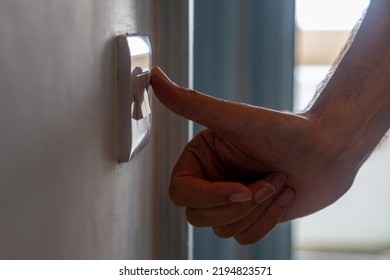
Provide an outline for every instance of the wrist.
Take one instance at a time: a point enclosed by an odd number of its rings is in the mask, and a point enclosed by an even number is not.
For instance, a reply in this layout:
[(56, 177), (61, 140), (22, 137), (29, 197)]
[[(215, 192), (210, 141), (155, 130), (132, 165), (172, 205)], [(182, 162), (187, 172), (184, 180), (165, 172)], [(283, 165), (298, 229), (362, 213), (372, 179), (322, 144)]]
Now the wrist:
[(365, 114), (358, 114), (346, 106), (334, 106), (322, 111), (311, 109), (303, 114), (308, 119), (311, 124), (311, 128), (319, 144), (331, 162), (332, 159), (336, 165), (343, 166), (346, 170), (357, 171), (378, 144), (388, 129), (388, 122), (384, 121), (389, 118), (383, 118), (383, 114), (370, 115), (369, 113)]

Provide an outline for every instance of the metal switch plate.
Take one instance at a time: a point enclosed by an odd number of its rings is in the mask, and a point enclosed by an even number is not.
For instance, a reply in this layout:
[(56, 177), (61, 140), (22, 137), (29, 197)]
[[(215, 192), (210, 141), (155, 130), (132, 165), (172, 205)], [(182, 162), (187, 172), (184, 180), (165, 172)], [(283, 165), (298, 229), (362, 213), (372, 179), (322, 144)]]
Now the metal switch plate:
[(137, 71), (133, 70), (134, 73), (136, 77), (134, 77), (136, 84), (136, 90), (134, 98), (134, 109), (132, 113), (132, 117), (137, 120), (143, 119), (144, 118), (151, 113), (150, 105), (148, 95), (148, 89), (150, 82), (150, 72), (148, 71), (137, 74)]
[(152, 119), (150, 79), (151, 61), (151, 48), (149, 40), (147, 36), (137, 35), (122, 35), (117, 38), (118, 44), (118, 85), (119, 119), (119, 162), (126, 162), (135, 157), (147, 144), (151, 137), (151, 127)]

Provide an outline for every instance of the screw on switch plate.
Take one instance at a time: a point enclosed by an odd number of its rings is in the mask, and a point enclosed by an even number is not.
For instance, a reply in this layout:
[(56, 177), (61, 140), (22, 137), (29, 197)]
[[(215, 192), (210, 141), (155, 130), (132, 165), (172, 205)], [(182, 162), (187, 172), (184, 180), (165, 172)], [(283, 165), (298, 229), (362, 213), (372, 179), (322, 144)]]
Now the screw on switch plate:
[(119, 162), (126, 162), (134, 157), (146, 146), (150, 139), (151, 135), (151, 124), (152, 120), (150, 79), (151, 57), (151, 47), (147, 36), (135, 35), (122, 35), (117, 38), (118, 46), (118, 86), (119, 120)]

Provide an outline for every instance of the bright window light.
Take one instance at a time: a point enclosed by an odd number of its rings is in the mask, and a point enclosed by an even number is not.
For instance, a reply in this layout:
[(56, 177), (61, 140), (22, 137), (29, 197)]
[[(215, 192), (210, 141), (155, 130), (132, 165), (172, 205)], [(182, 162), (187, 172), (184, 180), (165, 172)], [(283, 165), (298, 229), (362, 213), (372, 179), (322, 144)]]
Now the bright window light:
[(370, 0), (296, 0), (296, 23), (298, 28), (304, 30), (351, 30), (362, 15), (364, 10), (368, 7)]

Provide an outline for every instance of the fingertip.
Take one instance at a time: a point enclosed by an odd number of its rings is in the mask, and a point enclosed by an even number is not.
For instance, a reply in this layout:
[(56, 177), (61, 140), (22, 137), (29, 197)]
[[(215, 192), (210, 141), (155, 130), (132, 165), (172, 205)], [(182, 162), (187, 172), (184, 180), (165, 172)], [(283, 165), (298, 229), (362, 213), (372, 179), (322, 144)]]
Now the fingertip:
[(279, 173), (273, 173), (269, 175), (263, 180), (257, 181), (251, 184), (249, 187), (252, 191), (254, 195), (254, 200), (257, 204), (261, 204), (262, 203), (272, 196), (280, 192), (280, 191), (285, 185), (287, 181), (287, 177), (283, 174)]
[(151, 84), (154, 80), (154, 82), (158, 79), (164, 79), (169, 80), (168, 76), (167, 76), (163, 70), (161, 70), (161, 68), (157, 66), (154, 66), (151, 71), (151, 78), (152, 76)]
[(151, 71), (152, 75), (153, 73), (156, 74), (157, 74), (157, 73), (162, 71), (160, 67), (158, 66), (153, 66)]
[(262, 239), (279, 223), (284, 221), (283, 217), (293, 201), (294, 201), (295, 193), (293, 189), (289, 187), (285, 187), (281, 192), (279, 196), (275, 199), (261, 216), (253, 225), (235, 237), (236, 241), (243, 245), (248, 245), (256, 243)]
[(153, 85), (158, 77), (160, 70), (158, 66), (154, 66), (154, 68), (153, 66), (150, 72), (151, 72), (151, 75), (150, 84)]
[(258, 190), (257, 190), (254, 196), (254, 199), (257, 204), (260, 204), (266, 200), (270, 197), (275, 193), (275, 187), (272, 185), (268, 183), (266, 183)]
[(292, 203), (293, 200), (295, 196), (295, 192), (290, 188), (286, 187), (278, 198), (277, 201), (279, 205), (283, 207), (287, 206)]
[[(233, 122), (230, 120), (227, 126), (226, 115), (235, 113), (240, 110), (236, 109), (237, 104), (212, 97), (192, 89), (180, 86), (174, 82), (157, 66), (154, 66), (151, 71), (151, 84), (154, 93), (158, 100), (167, 108), (173, 112), (186, 118), (210, 128), (217, 132), (220, 132), (231, 127)], [(237, 121), (241, 124), (241, 120)], [(226, 124), (222, 126), (221, 124)]]
[(178, 91), (178, 86), (168, 78), (168, 77), (158, 66), (154, 66), (151, 71), (151, 78), (150, 83), (153, 89), (154, 94), (161, 103), (170, 110), (176, 113), (180, 112), (180, 108), (182, 107), (183, 99), (181, 95)]
[(157, 87), (158, 89), (159, 83), (160, 83), (162, 79), (167, 79), (167, 77), (163, 71), (157, 66), (154, 66), (151, 71), (151, 76), (150, 83), (154, 90), (156, 90)]
[(244, 192), (238, 192), (240, 193), (236, 193), (229, 196), (229, 200), (232, 202), (241, 202), (248, 201), (252, 199), (252, 195), (250, 193)]

